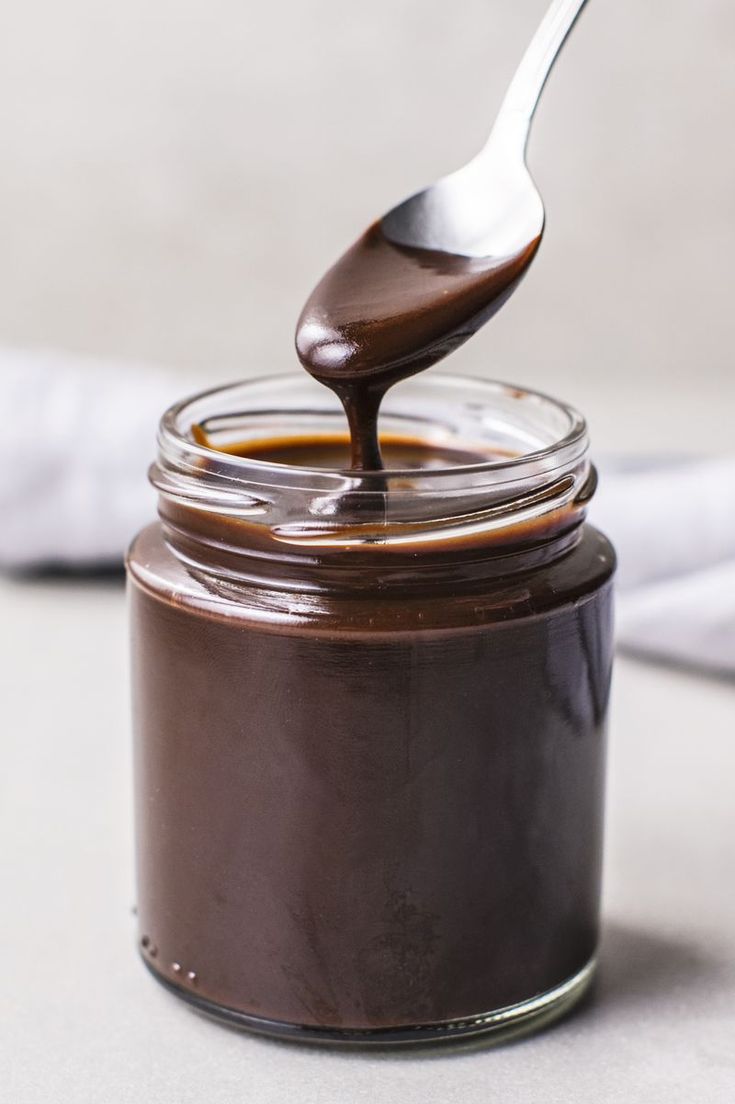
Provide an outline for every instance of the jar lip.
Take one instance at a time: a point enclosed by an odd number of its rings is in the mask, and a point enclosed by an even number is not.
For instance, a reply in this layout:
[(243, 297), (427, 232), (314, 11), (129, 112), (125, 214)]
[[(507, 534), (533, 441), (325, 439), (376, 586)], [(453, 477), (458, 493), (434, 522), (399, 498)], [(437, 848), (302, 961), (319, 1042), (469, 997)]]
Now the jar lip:
[[(536, 389), (467, 374), (433, 372), (425, 374), (424, 381), (437, 388), (470, 385), (487, 393), (490, 407), (492, 394), (532, 401), (566, 417), (567, 431), (548, 445), (516, 455), (469, 464), (444, 466), (422, 470), (391, 468), (381, 473), (358, 473), (366, 485), (373, 474), (399, 479), (419, 476), (426, 487), (450, 477), (476, 477), (486, 472), (502, 482), (504, 473), (513, 478), (520, 474), (517, 469), (529, 466), (543, 465), (549, 471), (548, 463), (564, 453), (567, 463), (569, 451), (585, 450), (587, 445), (587, 425), (585, 419), (573, 406)], [(225, 466), (235, 480), (248, 474), (267, 484), (269, 474), (276, 481), (285, 478), (311, 478), (322, 481), (325, 477), (353, 478), (357, 473), (350, 469), (329, 469), (286, 464), (233, 454), (197, 443), (188, 434), (190, 424), (183, 430), (180, 423), (194, 405), (251, 387), (287, 385), (295, 382), (303, 383), (306, 373), (291, 371), (253, 377), (217, 386), (184, 398), (167, 409), (161, 419), (159, 429), (159, 446), (165, 450), (168, 444), (178, 452), (183, 448), (192, 460), (209, 461), (216, 457), (219, 466)]]

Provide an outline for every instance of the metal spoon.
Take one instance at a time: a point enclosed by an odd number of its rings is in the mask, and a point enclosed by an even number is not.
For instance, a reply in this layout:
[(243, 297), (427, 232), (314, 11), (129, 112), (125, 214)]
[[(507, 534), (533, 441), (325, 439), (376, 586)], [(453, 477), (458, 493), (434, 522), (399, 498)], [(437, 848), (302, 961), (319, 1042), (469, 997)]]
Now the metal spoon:
[(351, 431), (352, 467), (360, 471), (382, 467), (378, 428), (379, 407), (386, 390), (405, 377), (428, 367), (462, 344), (499, 309), (526, 273), (540, 242), (544, 226), (544, 205), (525, 165), (525, 150), (532, 116), (549, 71), (585, 0), (554, 0), (511, 82), (490, 137), (482, 151), (467, 165), (392, 209), (357, 241), (321, 279), (304, 306), (296, 330), (296, 348), (302, 364), (318, 380), (335, 391), (344, 406)]
[(383, 234), (396, 244), (472, 257), (505, 257), (517, 254), (541, 235), (544, 227), (544, 205), (526, 166), (525, 154), (531, 122), (539, 99), (551, 69), (586, 0), (554, 0), (538, 28), (509, 86), (488, 140), (482, 150), (466, 165), (393, 208), (380, 220)]

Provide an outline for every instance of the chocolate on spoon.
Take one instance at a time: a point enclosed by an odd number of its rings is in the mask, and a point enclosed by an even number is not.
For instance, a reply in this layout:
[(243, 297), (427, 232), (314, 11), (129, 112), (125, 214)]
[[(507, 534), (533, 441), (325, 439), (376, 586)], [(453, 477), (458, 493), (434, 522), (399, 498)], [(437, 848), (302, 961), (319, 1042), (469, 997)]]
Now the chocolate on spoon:
[(486, 146), (467, 165), (392, 209), (364, 233), (324, 276), (308, 299), (297, 324), (296, 345), (301, 364), (317, 379), (334, 390), (344, 405), (351, 431), (353, 469), (376, 470), (382, 468), (378, 432), (378, 413), (384, 393), (396, 382), (435, 364), (475, 333), (506, 301), (528, 268), (541, 241), (544, 227), (544, 205), (525, 164), (525, 152), (531, 120), (549, 71), (585, 0), (555, 0), (537, 31), (511, 83)]

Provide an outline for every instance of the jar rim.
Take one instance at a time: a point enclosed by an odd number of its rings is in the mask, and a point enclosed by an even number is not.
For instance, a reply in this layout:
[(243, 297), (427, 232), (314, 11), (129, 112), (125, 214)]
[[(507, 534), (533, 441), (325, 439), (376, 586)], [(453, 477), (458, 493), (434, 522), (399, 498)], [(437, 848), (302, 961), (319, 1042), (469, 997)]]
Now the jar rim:
[[(486, 394), (488, 409), (492, 409), (492, 396), (527, 401), (565, 419), (565, 431), (552, 441), (529, 451), (473, 463), (427, 468), (418, 472), (413, 468), (390, 468), (382, 472), (356, 472), (350, 469), (329, 469), (288, 464), (239, 455), (198, 443), (191, 437), (190, 429), (198, 420), (190, 416), (197, 405), (267, 386), (273, 388), (303, 383), (311, 378), (302, 371), (289, 371), (254, 377), (217, 386), (184, 398), (168, 408), (161, 418), (158, 437), (160, 449), (164, 454), (174, 452), (181, 460), (182, 450), (194, 466), (216, 460), (220, 475), (234, 480), (276, 485), (284, 479), (290, 484), (306, 479), (322, 485), (335, 478), (352, 480), (359, 474), (361, 487), (352, 487), (352, 493), (372, 493), (371, 479), (388, 476), (392, 479), (419, 478), (424, 488), (438, 487), (448, 479), (479, 478), (486, 472), (496, 482), (520, 479), (529, 470), (539, 467), (549, 472), (587, 449), (587, 424), (582, 414), (569, 404), (536, 389), (467, 374), (432, 372), (413, 379), (438, 390), (446, 386), (456, 393), (464, 384)], [(247, 411), (232, 411), (231, 416), (245, 415)], [(411, 378), (402, 385), (410, 385)]]
[(283, 556), (342, 556), (379, 557), (382, 571), (387, 556), (412, 562), (419, 551), (426, 562), (452, 548), (464, 557), (497, 555), (502, 547), (556, 540), (580, 526), (595, 482), (584, 420), (573, 408), (539, 392), (491, 380), (437, 372), (413, 376), (388, 393), (382, 415), (384, 440), (415, 440), (436, 449), (436, 456), (488, 456), (487, 460), (447, 466), (360, 471), (298, 466), (242, 454), (244, 443), (346, 437), (346, 420), (338, 397), (304, 372), (291, 372), (218, 387), (175, 404), (164, 414), (159, 431), (159, 455), (149, 474), (159, 494), (159, 515), (170, 543), (181, 557), (201, 566), (201, 551), (222, 561), (234, 548), (238, 564), (243, 556), (283, 561)]

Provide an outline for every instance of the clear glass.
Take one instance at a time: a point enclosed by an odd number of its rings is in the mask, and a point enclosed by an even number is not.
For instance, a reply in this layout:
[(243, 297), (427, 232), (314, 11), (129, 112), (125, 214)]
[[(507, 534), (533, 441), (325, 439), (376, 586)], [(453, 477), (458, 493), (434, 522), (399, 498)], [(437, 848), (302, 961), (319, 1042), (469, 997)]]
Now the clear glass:
[[(421, 471), (390, 471), (387, 520), (401, 524), (423, 519), (437, 521), (436, 501), (440, 496), (447, 504), (443, 512), (449, 519), (451, 503), (472, 501), (476, 516), (458, 519), (458, 524), (500, 527), (510, 511), (526, 508), (522, 499), (541, 489), (554, 489), (534, 516), (571, 503), (588, 474), (586, 422), (574, 409), (542, 394), (501, 383), (437, 374), (413, 377), (387, 394), (382, 408), (381, 435), (416, 437), (433, 446), (500, 454), (484, 463)], [(191, 425), (201, 424), (218, 450), (241, 442), (295, 436), (319, 438), (345, 432), (344, 413), (335, 395), (302, 373), (265, 378), (216, 389), (172, 407), (162, 418), (159, 437), (159, 461), (152, 471), (153, 483), (161, 493), (235, 516), (247, 517), (299, 540), (312, 536), (325, 543), (342, 543), (343, 513), (347, 501), (360, 510), (359, 499), (386, 487), (383, 473), (330, 472), (213, 453), (191, 439)], [(488, 507), (506, 505), (508, 510), (487, 516)], [(298, 521), (291, 531), (294, 503), (298, 503)], [(391, 533), (390, 540), (401, 540), (400, 533)]]
[[(257, 580), (265, 572), (264, 560), (280, 560), (279, 587), (319, 587), (319, 579), (307, 571), (306, 560), (341, 569), (344, 582), (356, 564), (364, 579), (377, 564), (384, 573), (422, 552), (430, 561), (475, 558), (481, 541), (486, 557), (558, 538), (553, 552), (565, 549), (563, 538), (579, 527), (596, 478), (587, 456), (588, 441), (584, 419), (571, 408), (544, 395), (500, 383), (438, 374), (410, 379), (385, 397), (381, 426), (383, 438), (417, 439), (436, 448), (489, 454), (487, 462), (417, 471), (410, 469), (375, 473), (335, 472), (264, 462), (204, 447), (192, 438), (191, 425), (200, 425), (218, 450), (253, 441), (294, 437), (329, 438), (345, 432), (343, 409), (333, 394), (301, 373), (261, 379), (214, 390), (170, 408), (161, 421), (158, 460), (151, 470), (151, 480), (160, 493), (160, 512), (167, 542), (182, 560), (219, 575)], [(223, 519), (215, 550), (211, 525)]]

